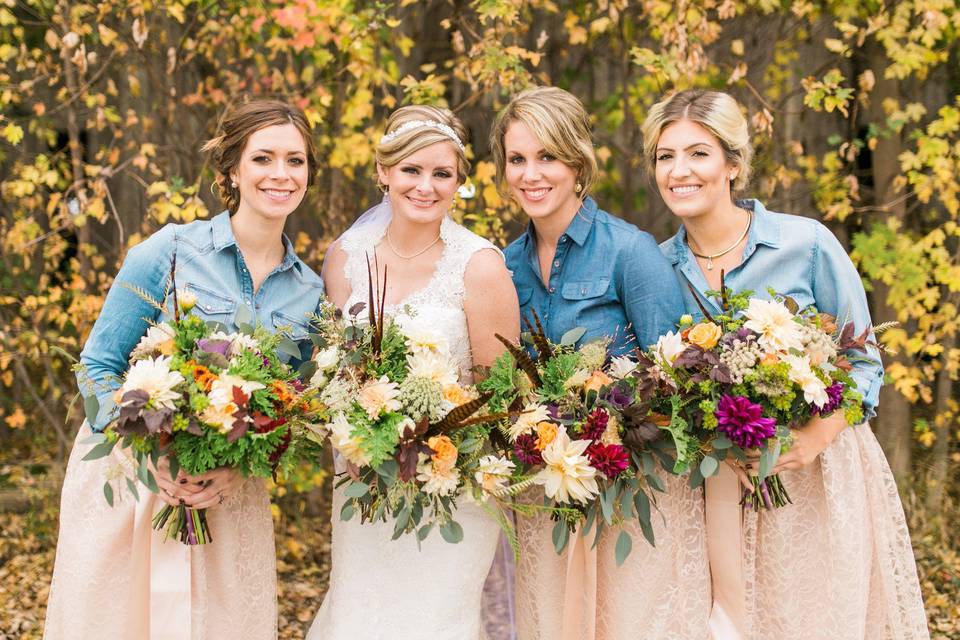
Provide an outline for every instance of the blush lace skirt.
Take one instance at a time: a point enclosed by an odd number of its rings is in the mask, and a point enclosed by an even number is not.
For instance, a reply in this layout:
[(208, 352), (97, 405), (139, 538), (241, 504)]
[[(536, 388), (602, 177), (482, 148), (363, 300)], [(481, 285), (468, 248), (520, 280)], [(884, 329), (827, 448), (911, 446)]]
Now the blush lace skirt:
[[(656, 547), (650, 547), (637, 524), (625, 524), (633, 539), (632, 552), (621, 567), (616, 565), (614, 549), (618, 532), (609, 529), (602, 535), (596, 553), (596, 593), (577, 594), (583, 603), (596, 602), (594, 616), (587, 613), (593, 608), (585, 605), (579, 628), (563, 630), (563, 617), (569, 546), (562, 556), (555, 553), (551, 536), (554, 523), (546, 513), (517, 520), (521, 552), (516, 571), (516, 602), (519, 640), (551, 640), (563, 638), (610, 640), (640, 638), (680, 640), (706, 640), (710, 605), (710, 580), (706, 552), (703, 491), (689, 489), (686, 477), (668, 475), (665, 479), (666, 493), (657, 493), (658, 509), (652, 516)], [(587, 547), (591, 546), (594, 538), (588, 534)]]
[[(268, 497), (262, 481), (250, 479), (225, 504), (207, 510), (213, 543), (192, 548), (173, 540), (164, 542), (161, 533), (152, 530), (151, 518), (164, 504), (140, 484), (140, 500), (135, 502), (119, 472), (123, 467), (129, 475), (131, 464), (116, 448), (113, 455), (93, 461), (82, 460), (92, 446), (80, 444), (91, 432), (85, 424), (77, 436), (66, 471), (61, 501), (59, 538), (43, 636), (50, 640), (106, 638), (113, 640), (175, 639), (214, 640), (241, 638), (248, 640), (273, 640), (277, 635), (276, 561), (273, 526)], [(114, 507), (107, 505), (102, 487), (106, 478), (113, 478)]]
[[(909, 640), (929, 638), (927, 625), (909, 533), (897, 488), (881, 447), (867, 423), (845, 429), (814, 463), (800, 470), (782, 472), (781, 477), (794, 503), (772, 511), (743, 513), (740, 567), (743, 572), (743, 606), (739, 628), (713, 634), (718, 639), (768, 637), (813, 640)], [(715, 522), (707, 511), (712, 540), (730, 538), (726, 531), (714, 531)]]

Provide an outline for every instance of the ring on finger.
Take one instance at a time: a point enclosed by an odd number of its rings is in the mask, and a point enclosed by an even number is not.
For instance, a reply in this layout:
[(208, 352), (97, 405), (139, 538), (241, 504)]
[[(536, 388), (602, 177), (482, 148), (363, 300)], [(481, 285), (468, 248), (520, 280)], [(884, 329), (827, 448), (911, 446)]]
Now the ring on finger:
[(222, 505), (223, 504), (225, 499), (222, 491), (218, 492), (219, 499), (218, 504)]

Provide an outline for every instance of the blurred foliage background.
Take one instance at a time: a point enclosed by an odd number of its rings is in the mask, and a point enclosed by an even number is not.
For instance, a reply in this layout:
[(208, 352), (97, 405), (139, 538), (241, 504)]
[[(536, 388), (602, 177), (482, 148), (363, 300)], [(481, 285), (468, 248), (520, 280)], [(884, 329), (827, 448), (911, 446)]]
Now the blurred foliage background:
[[(426, 102), (448, 105), (464, 120), (471, 134), (474, 196), (458, 201), (457, 215), (478, 232), (504, 245), (519, 233), (523, 216), (495, 191), (487, 135), (493, 116), (513, 92), (532, 84), (556, 84), (577, 94), (591, 111), (603, 175), (595, 195), (603, 207), (664, 240), (676, 226), (643, 171), (640, 125), (650, 105), (669, 91), (697, 86), (729, 91), (745, 106), (757, 150), (756, 173), (748, 195), (762, 199), (769, 208), (819, 218), (847, 245), (865, 280), (875, 323), (897, 320), (900, 327), (884, 333), (888, 381), (874, 427), (897, 477), (911, 523), (934, 638), (960, 638), (960, 517), (960, 408), (956, 396), (959, 361), (957, 306), (960, 299), (960, 8), (955, 0), (854, 1), (770, 0), (555, 0), (247, 0), (99, 0), (0, 0), (0, 612), (0, 637), (39, 637), (55, 538), (59, 480), (80, 419), (69, 356), (77, 356), (126, 250), (165, 223), (191, 221), (220, 211), (210, 189), (212, 174), (198, 148), (214, 134), (225, 109), (254, 95), (292, 100), (309, 114), (321, 152), (318, 183), (287, 226), (301, 256), (318, 269), (327, 244), (376, 198), (372, 152), (387, 113), (401, 104)], [(326, 580), (322, 474), (306, 473), (277, 489), (283, 637), (301, 637)]]

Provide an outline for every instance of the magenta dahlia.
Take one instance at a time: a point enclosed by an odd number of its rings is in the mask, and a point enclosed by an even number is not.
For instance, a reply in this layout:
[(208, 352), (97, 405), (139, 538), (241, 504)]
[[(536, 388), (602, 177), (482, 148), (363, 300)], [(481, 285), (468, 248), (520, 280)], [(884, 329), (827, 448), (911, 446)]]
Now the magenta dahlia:
[(776, 434), (776, 419), (763, 417), (761, 405), (751, 402), (747, 397), (723, 395), (714, 414), (718, 421), (717, 430), (724, 434), (734, 443), (742, 449), (756, 448), (764, 445), (767, 440)]
[(817, 408), (814, 404), (812, 407), (813, 412), (822, 415), (829, 415), (838, 409), (842, 403), (844, 386), (842, 382), (837, 381), (826, 388), (826, 392), (830, 400), (821, 408)]

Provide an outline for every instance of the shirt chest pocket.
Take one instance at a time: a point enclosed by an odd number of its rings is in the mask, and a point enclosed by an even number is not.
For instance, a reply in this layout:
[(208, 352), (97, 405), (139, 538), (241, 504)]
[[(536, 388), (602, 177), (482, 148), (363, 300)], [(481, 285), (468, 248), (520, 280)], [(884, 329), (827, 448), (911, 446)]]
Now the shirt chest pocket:
[(587, 330), (584, 338), (588, 339), (602, 335), (612, 334), (619, 325), (623, 323), (622, 308), (618, 314), (619, 305), (616, 300), (611, 298), (610, 278), (599, 278), (592, 280), (571, 281), (564, 283), (561, 289), (561, 295), (566, 306), (576, 313), (567, 315), (574, 318), (574, 324), (568, 328), (581, 327)]
[(231, 324), (237, 308), (237, 301), (226, 295), (192, 283), (187, 283), (186, 289), (197, 297), (197, 302), (194, 308), (199, 311), (200, 315), (206, 319), (221, 322), (225, 324)]
[(309, 328), (307, 315), (298, 317), (275, 310), (272, 314), (272, 320), (275, 330), (281, 332), (291, 339), (298, 342), (307, 339)]

